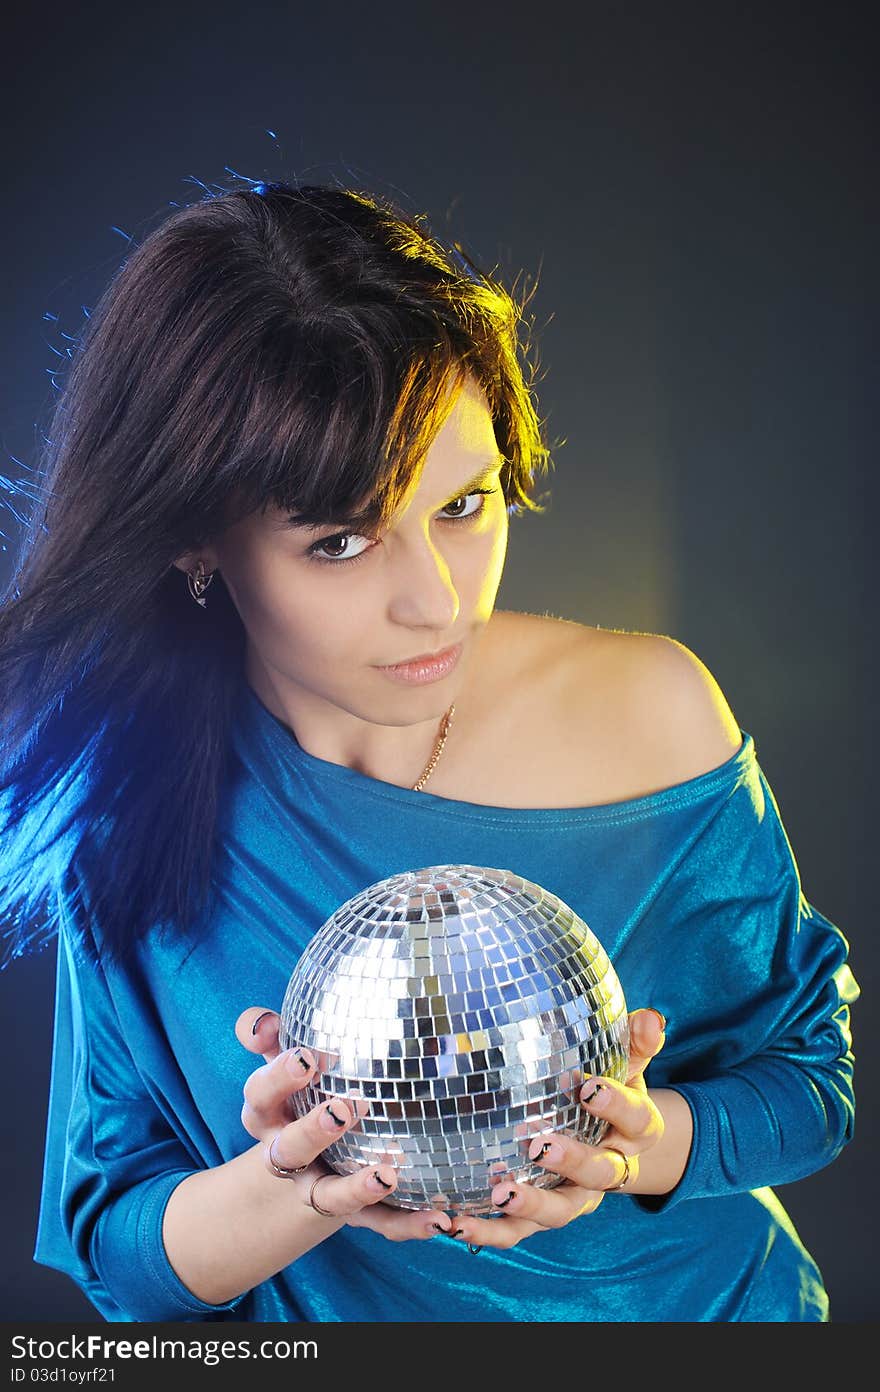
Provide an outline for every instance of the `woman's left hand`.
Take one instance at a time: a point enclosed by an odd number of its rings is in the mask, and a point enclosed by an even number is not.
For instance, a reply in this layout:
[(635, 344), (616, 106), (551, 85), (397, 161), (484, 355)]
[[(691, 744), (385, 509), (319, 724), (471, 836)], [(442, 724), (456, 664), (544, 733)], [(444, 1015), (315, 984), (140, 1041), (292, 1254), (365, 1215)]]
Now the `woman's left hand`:
[[(487, 1218), (455, 1214), (450, 1235), (463, 1243), (507, 1249), (539, 1230), (562, 1227), (576, 1218), (594, 1212), (610, 1189), (618, 1188), (628, 1172), (624, 1193), (639, 1175), (639, 1154), (657, 1143), (664, 1133), (663, 1117), (649, 1095), (644, 1079), (644, 1070), (666, 1041), (659, 1013), (647, 1007), (629, 1014), (630, 1040), (629, 1065), (626, 1084), (604, 1077), (587, 1079), (579, 1090), (580, 1102), (589, 1113), (611, 1123), (602, 1140), (593, 1146), (562, 1132), (541, 1133), (530, 1140), (528, 1155), (539, 1165), (565, 1178), (550, 1191), (525, 1182), (499, 1182), (491, 1189), (491, 1199), (503, 1216)], [(382, 1230), (382, 1202), (357, 1215), (357, 1224)]]

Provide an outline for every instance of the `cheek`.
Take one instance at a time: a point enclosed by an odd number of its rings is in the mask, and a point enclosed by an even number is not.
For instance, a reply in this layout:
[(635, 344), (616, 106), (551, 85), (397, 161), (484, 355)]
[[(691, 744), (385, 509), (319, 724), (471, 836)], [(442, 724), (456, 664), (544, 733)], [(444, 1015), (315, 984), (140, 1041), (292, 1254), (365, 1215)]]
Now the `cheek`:
[(355, 654), (361, 649), (375, 619), (375, 599), (371, 598), (366, 586), (355, 588), (339, 583), (340, 577), (303, 574), (301, 566), (284, 584), (276, 585), (263, 607), (265, 639), (284, 655), (284, 665), (311, 672), (338, 669), (341, 654)]
[(245, 561), (240, 557), (232, 575), (227, 582), (242, 621), (253, 638), (265, 645), (284, 643), (287, 647), (309, 643), (311, 630), (320, 630), (320, 607), (307, 579), (303, 580), (300, 569), (283, 557), (258, 554)]
[(509, 534), (509, 520), (504, 509), (497, 526), (493, 528), (491, 532), (486, 535), (483, 556), (483, 572), (486, 584), (497, 583), (505, 561)]

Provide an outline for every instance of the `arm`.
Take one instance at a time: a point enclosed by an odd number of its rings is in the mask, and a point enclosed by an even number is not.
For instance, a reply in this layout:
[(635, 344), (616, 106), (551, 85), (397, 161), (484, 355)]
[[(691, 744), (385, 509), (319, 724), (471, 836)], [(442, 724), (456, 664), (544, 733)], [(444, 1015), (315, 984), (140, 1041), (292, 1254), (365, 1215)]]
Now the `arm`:
[(267, 1171), (262, 1144), (257, 1144), (227, 1163), (186, 1176), (172, 1191), (164, 1214), (163, 1241), (171, 1265), (201, 1299), (223, 1305), (267, 1279), (345, 1224), (345, 1216), (329, 1218), (319, 1215), (305, 1200), (309, 1185), (296, 1184), (297, 1194)]
[[(382, 1202), (397, 1185), (397, 1169), (390, 1156), (347, 1175), (336, 1175), (310, 1162), (342, 1134), (339, 1124), (354, 1126), (371, 1111), (369, 1102), (358, 1094), (346, 1100), (335, 1096), (291, 1122), (290, 1095), (312, 1081), (317, 1064), (310, 1050), (298, 1047), (282, 1051), (278, 1039), (280, 1016), (272, 1010), (250, 1007), (239, 1016), (234, 1030), (243, 1047), (267, 1060), (245, 1082), (242, 1124), (261, 1144), (231, 1162), (185, 1181), (174, 1191), (166, 1211), (164, 1232), (166, 1248), (177, 1270), (204, 1298), (221, 1301), (245, 1285), (256, 1285), (343, 1225), (372, 1226), (393, 1241), (432, 1239), (438, 1231), (449, 1232), (452, 1220), (431, 1205), (421, 1210), (392, 1209)], [(333, 1216), (323, 1217), (308, 1206), (307, 1195), (315, 1178), (322, 1178), (318, 1203)], [(277, 1168), (308, 1167), (303, 1174), (278, 1175)], [(212, 1241), (205, 1243), (206, 1228), (212, 1230)]]
[(165, 1321), (198, 1318), (235, 1305), (232, 1299), (220, 1308), (202, 1300), (184, 1285), (166, 1257), (161, 1232), (164, 1209), (175, 1187), (198, 1168), (196, 1158), (170, 1125), (151, 1096), (122, 1037), (102, 971), (82, 959), (73, 922), (78, 891), (71, 874), (60, 892), (54, 1040), (42, 1192), (34, 1260), (68, 1274), (105, 1318)]
[(648, 1088), (647, 1093), (663, 1118), (663, 1134), (654, 1145), (640, 1154), (637, 1175), (622, 1187), (620, 1192), (642, 1195), (664, 1195), (672, 1191), (680, 1181), (685, 1171), (690, 1156), (693, 1136), (693, 1120), (691, 1110), (685, 1098), (676, 1090), (669, 1088)]
[(105, 1317), (155, 1321), (195, 1319), (233, 1309), (252, 1287), (337, 1230), (345, 1218), (324, 1218), (267, 1171), (260, 1146), (207, 1169), (185, 1136), (179, 1135), (138, 1069), (119, 1022), (102, 969), (85, 960), (76, 943), (77, 887), (71, 875), (60, 900), (55, 1031), (43, 1190), (35, 1260), (68, 1273)]
[[(766, 1186), (790, 1183), (829, 1165), (853, 1136), (855, 1105), (849, 1007), (860, 991), (845, 960), (846, 944), (839, 931), (805, 901), (799, 913), (792, 894), (783, 897), (783, 928), (794, 923), (784, 960), (790, 985), (790, 1014), (748, 1057), (696, 1079), (691, 1077), (693, 1066), (673, 1070), (670, 1085), (692, 1112), (693, 1141), (680, 1182), (667, 1197), (641, 1199), (642, 1206), (656, 1212), (687, 1198), (713, 1196)], [(644, 1194), (665, 1195), (668, 1191), (651, 1187)]]
[[(720, 1197), (802, 1177), (831, 1162), (854, 1131), (849, 1006), (859, 993), (845, 960), (848, 946), (840, 931), (808, 905), (773, 795), (753, 757), (741, 760), (703, 800), (691, 799), (672, 860), (621, 949), (633, 967), (633, 993), (653, 1004), (630, 1015), (631, 1043), (627, 1085), (605, 1077), (598, 1091), (588, 1079), (579, 1093), (581, 1105), (610, 1122), (610, 1129), (595, 1148), (558, 1133), (534, 1136), (530, 1157), (564, 1179), (550, 1191), (504, 1179), (492, 1192), (493, 1203), (504, 1204), (503, 1224), (470, 1216), (458, 1221), (458, 1236), (469, 1243), (508, 1247), (542, 1227), (557, 1227), (594, 1211), (609, 1189), (628, 1195), (643, 1209), (657, 1213), (691, 1197)], [(616, 709), (626, 711), (635, 748), (659, 788), (671, 788), (727, 764), (742, 747), (741, 733), (710, 674), (687, 650), (650, 634), (637, 649)], [(661, 1053), (656, 1012), (660, 1005), (671, 1016)]]
[[(312, 1163), (342, 1132), (326, 1122), (327, 1103), (290, 1122), (289, 1095), (307, 1082), (311, 1072), (277, 1047), (277, 1026), (264, 1023), (256, 1038), (251, 1025), (271, 1012), (249, 1011), (236, 1022), (236, 1034), (246, 1048), (270, 1060), (246, 1079), (242, 1121), (259, 1143), (228, 1161), (208, 1166), (174, 1115), (167, 1098), (137, 1067), (138, 1043), (121, 1026), (103, 970), (84, 957), (73, 922), (78, 918), (81, 933), (87, 920), (72, 872), (69, 892), (59, 893), (58, 975), (52, 1081), (41, 1212), (35, 1259), (68, 1273), (105, 1317), (157, 1321), (203, 1318), (234, 1309), (247, 1292), (294, 1261), (397, 1185), (393, 1166), (365, 1167), (353, 1175), (337, 1176)], [(436, 1213), (397, 1212), (390, 1235), (396, 1240), (434, 1237)], [(270, 1145), (277, 1165), (309, 1167), (294, 1178), (282, 1180), (266, 1166)], [(308, 1202), (312, 1181), (321, 1176), (320, 1204), (330, 1215), (319, 1214)], [(354, 1124), (353, 1113), (340, 1098), (336, 1110)]]
[(639, 1197), (640, 1205), (650, 1211), (663, 1211), (685, 1198), (715, 1196), (748, 1189), (792, 1182), (830, 1164), (854, 1133), (852, 1055), (845, 1041), (849, 1037), (847, 1004), (842, 1006), (841, 1044), (832, 1048), (828, 1072), (818, 1078), (810, 1066), (777, 1057), (753, 1059), (737, 1070), (702, 1081), (648, 1089), (648, 1095), (663, 1116), (664, 1128), (660, 1141), (640, 1154), (638, 1174), (620, 1190)]
[[(716, 821), (689, 852), (686, 875), (676, 876), (668, 894), (653, 907), (667, 950), (686, 974), (690, 963), (702, 958), (701, 979), (707, 983), (703, 998), (683, 1004), (676, 1027), (674, 1002), (669, 1002), (673, 1026), (664, 1051), (652, 1064), (647, 1080), (666, 1117), (670, 1088), (690, 1110), (693, 1136), (678, 1183), (666, 1189), (667, 1170), (648, 1188), (658, 1157), (647, 1151), (637, 1189), (641, 1206), (657, 1212), (690, 1197), (713, 1196), (797, 1180), (831, 1163), (854, 1133), (853, 1059), (849, 1008), (860, 992), (846, 960), (848, 945), (843, 933), (804, 899), (796, 863), (771, 789), (756, 764), (746, 783), (736, 789)], [(703, 664), (681, 644), (653, 638), (640, 690), (646, 719), (650, 696), (655, 736), (684, 753), (670, 784), (717, 766), (738, 749), (740, 731), (715, 681)], [(682, 1139), (688, 1130), (679, 1101), (672, 1104)]]

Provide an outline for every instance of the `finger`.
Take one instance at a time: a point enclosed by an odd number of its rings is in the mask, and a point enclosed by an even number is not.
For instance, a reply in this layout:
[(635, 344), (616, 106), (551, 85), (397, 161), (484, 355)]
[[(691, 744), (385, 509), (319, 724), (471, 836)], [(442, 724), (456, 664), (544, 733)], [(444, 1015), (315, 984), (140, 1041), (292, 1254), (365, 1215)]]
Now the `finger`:
[(247, 1078), (243, 1087), (244, 1105), (242, 1118), (249, 1133), (260, 1138), (267, 1129), (275, 1129), (290, 1119), (292, 1108), (289, 1100), (293, 1094), (303, 1089), (315, 1073), (315, 1062), (308, 1050), (295, 1049), (286, 1051), (252, 1072)]
[[(525, 1182), (507, 1181), (493, 1187), (491, 1194), (492, 1201), (505, 1217), (528, 1220), (543, 1228), (556, 1228), (564, 1226), (582, 1214), (593, 1212), (601, 1203), (606, 1189), (617, 1183), (622, 1176), (623, 1160), (611, 1151), (601, 1153), (593, 1167), (589, 1187), (582, 1186), (576, 1179), (547, 1190)], [(592, 1147), (581, 1146), (581, 1150), (594, 1150)]]
[[(580, 1093), (581, 1105), (592, 1115), (606, 1119), (621, 1136), (638, 1143), (639, 1151), (654, 1144), (664, 1132), (662, 1116), (646, 1091), (640, 1091), (608, 1077), (586, 1079)], [(554, 1143), (569, 1139), (556, 1134)]]
[(463, 1245), (470, 1244), (508, 1250), (524, 1239), (542, 1230), (541, 1226), (529, 1220), (519, 1219), (513, 1216), (503, 1216), (499, 1218), (482, 1218), (469, 1215), (455, 1216), (454, 1225), (449, 1234), (450, 1238)]
[[(336, 1097), (311, 1110), (304, 1116), (282, 1126), (256, 1131), (246, 1127), (252, 1135), (264, 1142), (266, 1167), (275, 1175), (274, 1166), (292, 1170), (312, 1162), (324, 1149), (349, 1131), (355, 1129), (360, 1119), (370, 1111), (369, 1103), (364, 1099), (352, 1097), (346, 1101)], [(393, 1165), (386, 1163), (384, 1168), (394, 1169)]]
[(650, 1061), (663, 1048), (665, 1041), (666, 1022), (663, 1016), (653, 1008), (643, 1008), (633, 1012), (629, 1016), (630, 1039), (627, 1082), (631, 1082), (642, 1074)]
[[(394, 1166), (382, 1164), (364, 1167), (354, 1174), (342, 1176), (327, 1172), (299, 1176), (297, 1188), (301, 1191), (303, 1203), (309, 1204), (309, 1194), (314, 1194), (314, 1202), (330, 1216), (348, 1217), (359, 1212), (362, 1208), (379, 1203), (397, 1188), (398, 1174)], [(425, 1230), (426, 1220), (423, 1214), (421, 1218), (422, 1235), (428, 1236)], [(320, 1184), (315, 1184), (316, 1179), (320, 1179)]]
[(462, 1245), (470, 1244), (506, 1250), (544, 1228), (532, 1220), (511, 1215), (502, 1210), (499, 1217), (481, 1217), (469, 1214), (455, 1215), (449, 1237)]
[(235, 1025), (235, 1033), (239, 1041), (249, 1052), (261, 1054), (268, 1059), (274, 1059), (280, 1051), (278, 1036), (280, 1017), (277, 1012), (265, 1008), (251, 1007), (244, 1011), (238, 1018)]
[(454, 1225), (453, 1220), (442, 1210), (406, 1210), (393, 1207), (387, 1203), (380, 1203), (366, 1207), (349, 1219), (350, 1225), (372, 1229), (393, 1242), (416, 1239), (425, 1240), (442, 1235), (447, 1237)]
[[(624, 1180), (635, 1178), (637, 1173), (637, 1151), (628, 1156), (628, 1163), (617, 1149), (584, 1143), (563, 1133), (553, 1133), (534, 1138), (529, 1147), (528, 1155), (530, 1160), (585, 1191), (603, 1193), (614, 1188)], [(544, 1221), (530, 1196), (528, 1202), (514, 1201), (508, 1206), (515, 1211), (525, 1213), (539, 1221)], [(533, 1193), (541, 1195), (545, 1192), (533, 1185), (523, 1185)], [(562, 1185), (547, 1194), (564, 1193), (566, 1186)], [(586, 1207), (581, 1212), (593, 1210)]]

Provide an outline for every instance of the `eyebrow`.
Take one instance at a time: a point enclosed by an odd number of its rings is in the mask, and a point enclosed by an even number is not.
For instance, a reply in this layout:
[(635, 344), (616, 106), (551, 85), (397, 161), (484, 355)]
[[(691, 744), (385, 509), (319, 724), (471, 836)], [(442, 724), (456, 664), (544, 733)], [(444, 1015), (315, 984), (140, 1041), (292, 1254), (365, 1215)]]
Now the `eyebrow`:
[[(365, 510), (345, 518), (340, 518), (324, 523), (309, 524), (300, 522), (292, 515), (285, 520), (285, 527), (311, 534), (324, 531), (328, 528), (333, 528), (341, 533), (343, 529), (353, 529), (362, 524), (365, 514)], [(488, 461), (472, 479), (448, 496), (446, 505), (454, 499), (465, 496), (490, 479), (500, 466), (508, 461), (500, 452)]]

